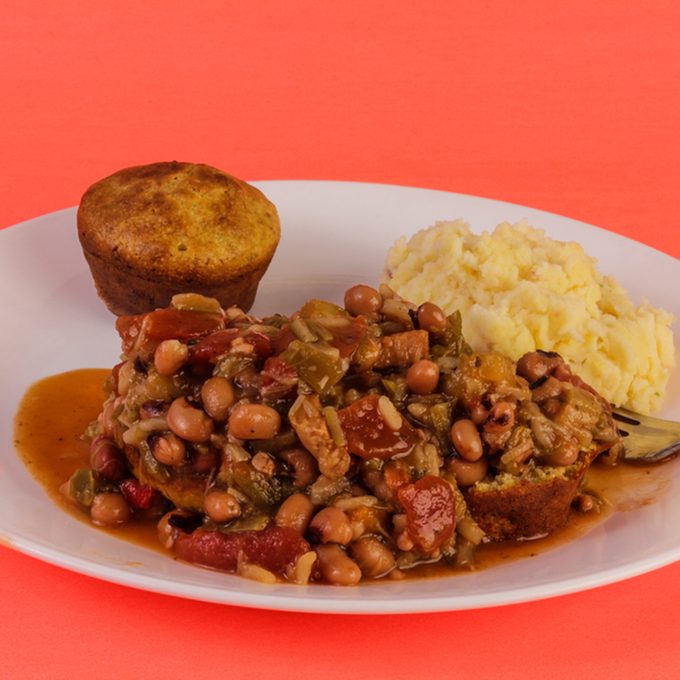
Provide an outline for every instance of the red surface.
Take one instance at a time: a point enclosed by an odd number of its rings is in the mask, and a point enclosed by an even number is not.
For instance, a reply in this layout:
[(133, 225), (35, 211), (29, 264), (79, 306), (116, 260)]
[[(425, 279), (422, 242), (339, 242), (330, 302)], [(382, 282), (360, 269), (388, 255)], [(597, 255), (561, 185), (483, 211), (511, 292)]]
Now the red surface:
[[(90, 182), (126, 165), (174, 158), (207, 162), (249, 179), (290, 178), (350, 179), (424, 186), (504, 199), (571, 216), (632, 237), (676, 256), (680, 255), (678, 225), (680, 70), (680, 6), (674, 2), (483, 2), (157, 2), (9, 2), (0, 0), (0, 227), (74, 204)], [(144, 593), (76, 575), (0, 547), (0, 677), (133, 678), (154, 673), (170, 678), (211, 676), (309, 678), (547, 677), (680, 678), (680, 647), (677, 630), (680, 564), (606, 588), (525, 605), (445, 614), (371, 618), (285, 614), (218, 606)]]

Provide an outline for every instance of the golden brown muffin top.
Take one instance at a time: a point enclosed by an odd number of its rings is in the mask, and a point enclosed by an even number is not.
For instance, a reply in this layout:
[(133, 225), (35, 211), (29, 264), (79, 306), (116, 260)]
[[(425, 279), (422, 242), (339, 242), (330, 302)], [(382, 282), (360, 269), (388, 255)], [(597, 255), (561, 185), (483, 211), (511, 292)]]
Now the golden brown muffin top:
[(123, 267), (128, 266), (168, 278), (200, 277), (207, 282), (246, 273), (271, 258), (281, 235), (276, 207), (256, 188), (228, 174), (207, 165), (172, 161), (133, 167), (121, 170), (91, 186), (84, 194), (78, 212), (79, 237), (84, 248)]

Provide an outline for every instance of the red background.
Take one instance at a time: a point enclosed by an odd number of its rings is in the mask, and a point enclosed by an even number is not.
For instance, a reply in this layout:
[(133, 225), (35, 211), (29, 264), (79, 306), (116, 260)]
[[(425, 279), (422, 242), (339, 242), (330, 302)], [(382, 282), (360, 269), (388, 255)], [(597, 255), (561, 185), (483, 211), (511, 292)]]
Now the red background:
[[(424, 186), (497, 198), (565, 214), (629, 236), (676, 256), (680, 254), (678, 223), (680, 70), (680, 6), (674, 2), (352, 2), (175, 2), (11, 2), (0, 0), (0, 227), (77, 203), (83, 190), (96, 179), (127, 165), (173, 159), (207, 162), (247, 179), (302, 178), (344, 179)], [(386, 678), (417, 677), (569, 677), (674, 678), (680, 676), (677, 609), (680, 598), (680, 563), (613, 586), (545, 601), (495, 609), (427, 615), (369, 617), (306, 615), (258, 611), (174, 599), (99, 582), (0, 548), (0, 671), (2, 677), (205, 677)]]

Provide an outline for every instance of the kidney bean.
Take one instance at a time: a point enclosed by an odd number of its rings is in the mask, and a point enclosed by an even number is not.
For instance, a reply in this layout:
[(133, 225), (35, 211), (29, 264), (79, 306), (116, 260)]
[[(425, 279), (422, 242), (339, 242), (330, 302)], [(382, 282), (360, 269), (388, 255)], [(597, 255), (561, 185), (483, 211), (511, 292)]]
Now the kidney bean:
[(130, 478), (121, 482), (119, 488), (125, 499), (133, 508), (144, 510), (151, 508), (156, 497), (156, 493), (153, 488), (145, 484), (134, 478)]
[(123, 479), (126, 467), (124, 457), (122, 452), (114, 443), (102, 436), (98, 436), (92, 442), (90, 448), (90, 466), (103, 480), (113, 482), (118, 482)]

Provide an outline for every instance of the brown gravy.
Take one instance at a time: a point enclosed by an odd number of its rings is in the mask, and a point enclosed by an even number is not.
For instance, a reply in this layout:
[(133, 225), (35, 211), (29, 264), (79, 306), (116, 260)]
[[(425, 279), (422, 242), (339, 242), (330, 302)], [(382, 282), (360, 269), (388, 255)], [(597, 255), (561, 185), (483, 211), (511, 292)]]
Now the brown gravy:
[[(21, 401), (15, 420), (14, 440), (18, 453), (29, 470), (53, 501), (63, 510), (89, 524), (88, 515), (66, 500), (58, 489), (75, 470), (88, 464), (89, 448), (82, 435), (89, 423), (97, 417), (104, 398), (104, 384), (109, 371), (101, 369), (82, 369), (47, 377), (31, 386)], [(633, 510), (656, 501), (670, 486), (670, 474), (663, 465), (642, 467), (625, 465), (609, 468), (596, 465), (587, 472), (586, 487), (607, 501), (600, 512), (582, 513), (575, 512), (563, 529), (545, 538), (529, 541), (484, 545), (477, 550), (477, 568), (486, 568), (512, 560), (533, 557), (583, 535), (612, 512)], [(135, 520), (113, 530), (89, 525), (94, 529), (108, 532), (149, 549), (170, 554), (157, 541), (155, 522)], [(441, 563), (422, 565), (406, 572), (410, 578), (449, 575), (461, 572)]]

